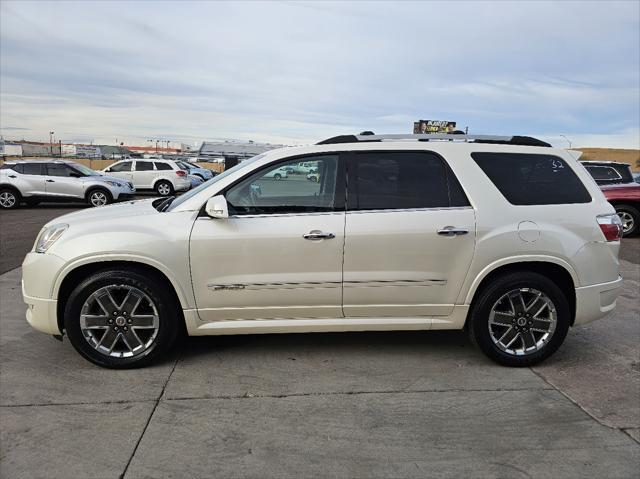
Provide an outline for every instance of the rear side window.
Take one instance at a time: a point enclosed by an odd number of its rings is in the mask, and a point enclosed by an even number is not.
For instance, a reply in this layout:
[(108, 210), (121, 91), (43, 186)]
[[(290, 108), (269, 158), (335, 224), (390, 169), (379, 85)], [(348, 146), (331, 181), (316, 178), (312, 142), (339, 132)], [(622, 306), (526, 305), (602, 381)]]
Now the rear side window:
[(154, 164), (156, 168), (156, 170), (172, 170), (172, 168), (170, 164), (166, 163), (162, 163), (154, 162)]
[(587, 166), (586, 168), (587, 170), (595, 180), (615, 181), (623, 179), (622, 177), (614, 168), (601, 166)]
[(153, 163), (151, 162), (141, 161), (137, 161), (135, 167), (136, 171), (149, 171), (153, 170)]
[(437, 155), (426, 152), (391, 152), (368, 152), (356, 153), (349, 165), (349, 210), (377, 210), (452, 207), (470, 205), (459, 183), (446, 163)]
[(540, 154), (498, 153), (475, 152), (471, 154), (473, 159), (510, 203), (516, 205), (535, 205), (587, 203), (591, 201), (590, 195), (580, 180), (564, 160), (556, 156)]
[(43, 166), (39, 163), (25, 163), (21, 165), (24, 169), (20, 172), (27, 175), (42, 175), (42, 170), (41, 166)]

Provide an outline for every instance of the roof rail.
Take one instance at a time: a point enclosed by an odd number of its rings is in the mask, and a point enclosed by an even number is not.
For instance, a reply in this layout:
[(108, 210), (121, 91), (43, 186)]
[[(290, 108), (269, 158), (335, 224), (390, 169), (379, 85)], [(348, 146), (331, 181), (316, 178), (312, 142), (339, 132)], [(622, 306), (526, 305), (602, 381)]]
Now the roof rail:
[(345, 143), (373, 142), (410, 140), (417, 141), (457, 141), (492, 144), (502, 144), (528, 146), (552, 147), (549, 143), (543, 141), (532, 137), (524, 136), (507, 136), (485, 135), (447, 134), (381, 134), (383, 135), (369, 134), (364, 135), (342, 135), (323, 140), (317, 143), (319, 145)]

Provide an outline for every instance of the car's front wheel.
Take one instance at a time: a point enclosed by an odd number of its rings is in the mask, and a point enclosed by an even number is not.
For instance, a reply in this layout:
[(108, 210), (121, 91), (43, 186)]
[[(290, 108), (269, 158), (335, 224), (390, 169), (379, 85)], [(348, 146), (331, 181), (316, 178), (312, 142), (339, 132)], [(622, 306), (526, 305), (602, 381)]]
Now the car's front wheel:
[(87, 195), (87, 201), (90, 206), (97, 207), (106, 205), (111, 203), (112, 199), (110, 194), (107, 190), (103, 189), (95, 189), (90, 191)]
[(469, 330), (471, 338), (487, 356), (501, 364), (509, 366), (530, 366), (542, 361), (554, 353), (564, 341), (570, 324), (571, 314), (567, 299), (561, 289), (550, 279), (537, 273), (524, 271), (506, 274), (494, 280), (481, 291), (472, 308), (469, 320)]
[(634, 206), (626, 204), (615, 205), (616, 211), (622, 223), (623, 229), (623, 236), (628, 237), (636, 235), (640, 230), (640, 211)]
[(66, 304), (64, 315), (64, 326), (67, 336), (74, 347), (83, 357), (100, 366), (110, 368), (128, 368), (144, 366), (168, 350), (174, 342), (178, 332), (179, 313), (171, 292), (165, 285), (154, 277), (145, 275), (137, 271), (117, 269), (98, 272), (80, 283), (71, 294)]
[(0, 189), (0, 208), (5, 209), (10, 209), (18, 207), (20, 200), (20, 195), (15, 190), (8, 188)]

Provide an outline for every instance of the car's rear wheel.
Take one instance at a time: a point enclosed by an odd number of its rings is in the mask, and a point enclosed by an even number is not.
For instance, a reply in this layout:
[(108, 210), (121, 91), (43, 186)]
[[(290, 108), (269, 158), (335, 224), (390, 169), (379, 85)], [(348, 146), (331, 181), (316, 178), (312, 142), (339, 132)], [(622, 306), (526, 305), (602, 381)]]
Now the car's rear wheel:
[(528, 366), (541, 362), (555, 352), (565, 339), (570, 323), (570, 309), (567, 299), (561, 289), (547, 277), (534, 272), (514, 272), (495, 279), (481, 291), (473, 306), (469, 320), (469, 331), (472, 339), (486, 355), (498, 363), (509, 366)]
[(101, 189), (94, 189), (90, 191), (87, 195), (87, 201), (90, 206), (96, 207), (103, 206), (108, 204), (112, 202), (111, 194), (107, 190)]
[(163, 180), (157, 183), (155, 187), (156, 192), (161, 196), (168, 196), (172, 194), (173, 194), (174, 190), (173, 186), (170, 182)]
[(10, 209), (18, 207), (20, 202), (20, 194), (16, 191), (10, 188), (4, 188), (0, 190), (0, 208), (5, 209)]
[(97, 365), (110, 368), (128, 368), (144, 366), (167, 351), (174, 342), (178, 332), (178, 307), (172, 299), (173, 295), (169, 289), (156, 279), (132, 270), (107, 270), (92, 275), (77, 286), (70, 296), (65, 308), (64, 319), (64, 327), (71, 343), (82, 356)]
[(274, 179), (277, 181), (281, 180), (282, 177), (281, 174), (277, 173), (274, 175)]
[(628, 237), (636, 235), (640, 230), (640, 211), (634, 206), (627, 204), (620, 204), (615, 206), (616, 211), (622, 223), (623, 229), (623, 236)]

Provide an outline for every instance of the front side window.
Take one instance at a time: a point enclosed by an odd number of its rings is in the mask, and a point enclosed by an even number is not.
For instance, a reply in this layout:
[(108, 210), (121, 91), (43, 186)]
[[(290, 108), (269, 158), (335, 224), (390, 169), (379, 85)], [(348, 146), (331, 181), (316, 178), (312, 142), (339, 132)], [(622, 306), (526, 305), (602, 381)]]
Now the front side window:
[(133, 162), (127, 161), (129, 162), (125, 162), (117, 163), (111, 166), (109, 170), (111, 172), (127, 172), (131, 171), (132, 163)]
[(230, 208), (230, 213), (235, 215), (252, 214), (325, 212), (335, 211), (340, 208), (336, 193), (340, 188), (339, 165), (338, 155), (313, 156), (313, 160), (317, 165), (317, 169), (312, 172), (302, 173), (301, 162), (310, 161), (309, 157), (286, 161), (265, 168), (241, 181), (227, 191), (226, 198)]
[(585, 187), (575, 173), (564, 160), (556, 156), (543, 154), (502, 153), (484, 152), (474, 152), (471, 156), (507, 200), (514, 205), (539, 205), (589, 203), (591, 198)]
[(356, 153), (349, 165), (349, 210), (377, 210), (454, 207), (469, 205), (463, 190), (447, 164), (437, 155), (427, 152), (415, 152), (411, 151), (399, 152), (366, 152)]
[(66, 177), (78, 177), (82, 176), (78, 171), (64, 164), (59, 164), (51, 163), (47, 165), (47, 176)]
[(136, 171), (151, 171), (155, 168), (153, 168), (153, 164), (152, 162), (142, 161), (137, 161), (135, 167)]
[(166, 163), (154, 162), (154, 163), (156, 170), (172, 170), (172, 168), (170, 164)]

